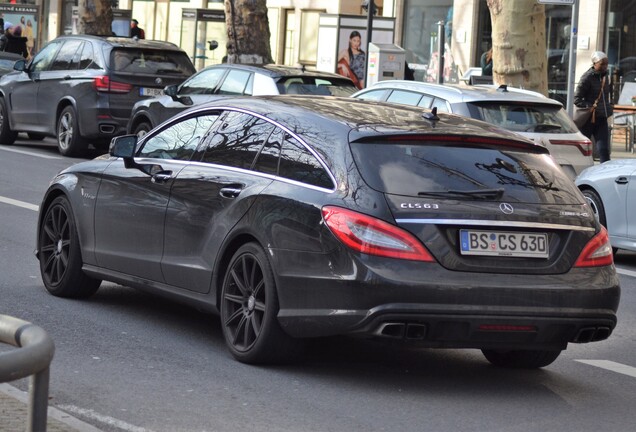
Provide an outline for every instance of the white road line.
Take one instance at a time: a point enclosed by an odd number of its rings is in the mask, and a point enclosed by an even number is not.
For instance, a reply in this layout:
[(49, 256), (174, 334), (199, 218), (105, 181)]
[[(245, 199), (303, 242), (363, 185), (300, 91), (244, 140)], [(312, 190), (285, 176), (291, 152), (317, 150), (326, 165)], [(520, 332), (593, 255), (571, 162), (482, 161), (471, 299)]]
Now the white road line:
[(576, 359), (575, 361), (593, 366), (612, 371), (618, 373), (630, 376), (631, 377), (636, 378), (636, 368), (630, 366), (615, 362), (606, 360), (588, 360)]
[(1, 150), (28, 155), (42, 158), (47, 159), (62, 159), (62, 157), (58, 156), (54, 156), (42, 154), (34, 152), (16, 149), (14, 148), (9, 148), (2, 146), (0, 149)]
[(28, 203), (22, 201), (16, 200), (6, 197), (0, 196), (0, 202), (24, 208), (38, 212), (37, 211), (39, 210), (39, 206)]
[(616, 269), (618, 274), (634, 277), (636, 277), (636, 271), (629, 270), (617, 267)]

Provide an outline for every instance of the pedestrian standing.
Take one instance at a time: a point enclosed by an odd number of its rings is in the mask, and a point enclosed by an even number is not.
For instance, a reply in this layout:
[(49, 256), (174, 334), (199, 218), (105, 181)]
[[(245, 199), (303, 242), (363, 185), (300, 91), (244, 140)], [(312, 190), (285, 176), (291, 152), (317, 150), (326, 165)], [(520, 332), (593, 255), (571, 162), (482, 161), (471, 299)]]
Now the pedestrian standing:
[(131, 28), (130, 33), (130, 37), (136, 37), (139, 39), (145, 39), (145, 33), (143, 29), (138, 26), (138, 20), (134, 19), (132, 19), (130, 25)]
[(594, 138), (600, 161), (602, 163), (610, 160), (610, 149), (608, 119), (613, 113), (613, 104), (611, 99), (612, 89), (611, 77), (608, 73), (608, 59), (606, 53), (597, 51), (592, 54), (592, 66), (582, 75), (575, 92), (574, 101), (574, 105), (581, 108), (592, 107), (593, 111), (592, 114), (585, 124), (580, 128), (582, 133), (590, 139)]

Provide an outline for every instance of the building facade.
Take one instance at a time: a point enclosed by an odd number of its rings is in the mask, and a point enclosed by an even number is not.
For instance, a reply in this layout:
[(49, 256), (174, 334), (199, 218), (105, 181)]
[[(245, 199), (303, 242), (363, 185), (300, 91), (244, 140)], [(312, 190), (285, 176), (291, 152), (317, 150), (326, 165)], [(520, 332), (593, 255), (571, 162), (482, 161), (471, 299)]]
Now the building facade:
[[(438, 33), (443, 27), (444, 35), (445, 81), (457, 81), (471, 67), (479, 66), (479, 56), (491, 46), (490, 16), (486, 0), (375, 0), (378, 16), (395, 18), (395, 43), (407, 50), (407, 60), (415, 69), (417, 80), (431, 81), (435, 79), (435, 63), (438, 57)], [(224, 54), (224, 24), (220, 21), (190, 23), (184, 11), (202, 9), (224, 10), (223, 0), (118, 0), (118, 8), (130, 11), (144, 29), (147, 38), (167, 40), (181, 46), (199, 60), (198, 67), (220, 62)], [(578, 0), (580, 7), (576, 56), (576, 75), (577, 79), (589, 66), (591, 53), (599, 49), (608, 53), (612, 74), (625, 81), (634, 81), (636, 74), (636, 9), (632, 7), (633, 0)], [(272, 55), (276, 63), (291, 65), (301, 64), (310, 68), (317, 65), (319, 22), (320, 14), (366, 15), (362, 0), (267, 0), (271, 34)], [(558, 99), (563, 99), (568, 67), (569, 42), (571, 34), (572, 6), (565, 1), (546, 4), (546, 36), (550, 95)], [(37, 0), (42, 10), (41, 35), (43, 41), (50, 40), (59, 34), (72, 32), (72, 10), (78, 0)], [(214, 39), (220, 47), (213, 51), (209, 50), (207, 42)]]

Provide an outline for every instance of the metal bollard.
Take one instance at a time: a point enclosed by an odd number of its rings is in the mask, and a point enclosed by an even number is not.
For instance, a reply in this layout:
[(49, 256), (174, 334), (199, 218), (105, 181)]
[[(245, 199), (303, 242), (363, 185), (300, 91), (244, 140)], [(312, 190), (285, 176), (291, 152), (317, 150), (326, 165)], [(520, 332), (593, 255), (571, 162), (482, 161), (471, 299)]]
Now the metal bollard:
[(20, 349), (0, 353), (0, 383), (8, 382), (30, 376), (29, 387), (29, 397), (27, 427), (27, 432), (40, 431), (46, 431), (47, 421), (50, 364), (54, 354), (54, 343), (48, 334), (41, 328), (28, 322), (6, 315), (0, 315), (0, 342), (12, 345)]

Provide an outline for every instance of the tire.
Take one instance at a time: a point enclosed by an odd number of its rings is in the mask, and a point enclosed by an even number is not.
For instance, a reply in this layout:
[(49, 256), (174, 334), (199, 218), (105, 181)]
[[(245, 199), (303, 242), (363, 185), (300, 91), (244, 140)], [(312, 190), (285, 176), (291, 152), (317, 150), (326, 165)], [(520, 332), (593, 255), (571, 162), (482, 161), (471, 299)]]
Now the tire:
[(45, 137), (45, 135), (44, 134), (36, 133), (28, 133), (28, 135), (29, 139), (37, 141), (42, 141)]
[(142, 122), (136, 126), (133, 133), (139, 138), (140, 138), (147, 134), (152, 128), (152, 126), (147, 122)]
[(534, 369), (544, 367), (554, 362), (561, 352), (560, 350), (551, 350), (547, 351), (541, 350), (482, 350), (483, 354), (490, 363), (499, 367), (513, 368)]
[(60, 114), (57, 124), (57, 141), (59, 153), (65, 156), (79, 156), (87, 150), (87, 145), (80, 137), (78, 124), (75, 109), (71, 106), (66, 106)]
[(55, 296), (69, 298), (85, 298), (95, 294), (102, 281), (88, 276), (81, 270), (83, 264), (76, 226), (69, 201), (66, 197), (60, 196), (53, 200), (46, 210), (39, 229), (38, 245), (41, 276), (47, 291)]
[(600, 197), (597, 192), (591, 189), (586, 189), (582, 191), (582, 192), (588, 203), (592, 209), (594, 215), (601, 225), (607, 228), (606, 214), (603, 203)]
[(0, 98), (0, 144), (9, 145), (13, 145), (17, 137), (17, 132), (11, 130), (9, 122), (8, 113), (6, 102), (4, 98)]
[(279, 363), (295, 359), (300, 350), (300, 341), (292, 338), (282, 331), (277, 319), (278, 307), (277, 292), (271, 266), (263, 249), (257, 243), (249, 243), (242, 246), (232, 257), (225, 276), (222, 289), (220, 311), (223, 332), (228, 349), (234, 358), (241, 362), (251, 364)]

